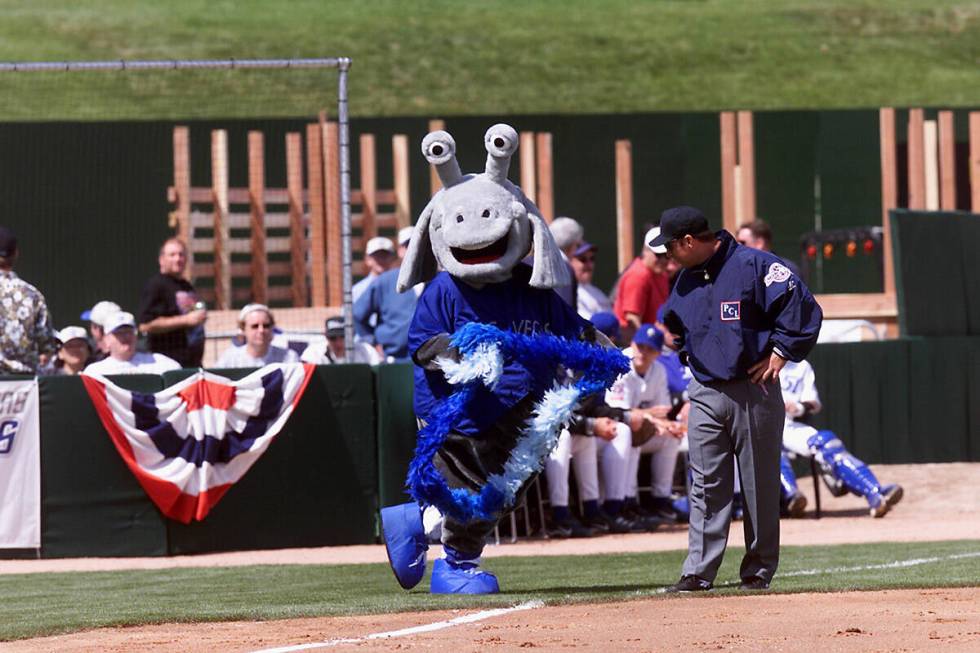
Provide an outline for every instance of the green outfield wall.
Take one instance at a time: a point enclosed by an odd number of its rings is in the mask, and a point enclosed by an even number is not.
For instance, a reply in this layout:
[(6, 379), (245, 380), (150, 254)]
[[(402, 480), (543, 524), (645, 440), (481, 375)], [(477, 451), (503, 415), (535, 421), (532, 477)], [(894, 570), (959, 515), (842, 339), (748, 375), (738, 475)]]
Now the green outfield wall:
[[(137, 304), (141, 284), (155, 272), (158, 244), (169, 234), (167, 187), (173, 183), (172, 122), (149, 121), (106, 123), (0, 123), (0, 161), (5, 183), (0, 186), (0, 222), (20, 234), (22, 255), (17, 271), (45, 292), (58, 327), (78, 322), (78, 314), (98, 300), (111, 299), (132, 310)], [(684, 202), (701, 207), (719, 225), (721, 202), (719, 122), (717, 113), (651, 113), (612, 115), (522, 115), (462, 117), (441, 116), (456, 139), (463, 171), (482, 171), (486, 157), (482, 137), (488, 126), (505, 119), (521, 130), (553, 133), (555, 211), (581, 220), (588, 238), (600, 247), (595, 282), (608, 290), (616, 278), (615, 187), (614, 141), (621, 138), (632, 141), (636, 243), (665, 208)], [(776, 253), (798, 260), (800, 235), (817, 228), (832, 229), (881, 224), (878, 116), (875, 110), (845, 111), (759, 111), (754, 116), (758, 214), (774, 224)], [(228, 131), (229, 181), (233, 187), (247, 187), (247, 131), (264, 131), (267, 186), (285, 188), (285, 134), (304, 130), (305, 120), (239, 120), (185, 121), (191, 133), (191, 177), (194, 186), (210, 187), (210, 131), (218, 127)], [(377, 135), (378, 188), (391, 188), (391, 135), (402, 133), (410, 138), (411, 213), (416, 217), (429, 199), (429, 167), (417, 149), (429, 123), (421, 118), (359, 119), (352, 103), (351, 143), (357, 144), (360, 133)], [(808, 282), (816, 292), (875, 292), (883, 287), (878, 256), (838, 257), (821, 263)], [(959, 150), (967, 147), (966, 110), (956, 111), (956, 136)], [(905, 111), (897, 112), (899, 170), (904, 170)], [(960, 208), (969, 207), (966, 165), (957, 170)], [(359, 151), (352, 148), (352, 185), (358, 187)], [(515, 159), (510, 176), (519, 179), (519, 165)], [(906, 193), (900, 179), (900, 205)]]
[[(231, 550), (372, 543), (377, 541), (376, 509), (409, 500), (404, 491), (405, 473), (415, 444), (415, 420), (412, 408), (412, 366), (405, 364), (373, 368), (361, 365), (318, 367), (304, 395), (284, 429), (254, 466), (222, 499), (204, 521), (185, 525), (162, 517), (119, 456), (105, 432), (78, 377), (40, 377), (42, 493), (42, 557), (113, 556), (153, 556)], [(815, 427), (834, 430), (854, 454), (870, 463), (980, 462), (980, 337), (907, 338), (886, 342), (819, 345), (811, 355), (824, 408), (812, 421)], [(151, 392), (186, 378), (190, 371), (182, 370), (162, 376), (123, 376), (112, 379), (125, 388)], [(230, 378), (242, 378), (249, 370), (218, 370)]]

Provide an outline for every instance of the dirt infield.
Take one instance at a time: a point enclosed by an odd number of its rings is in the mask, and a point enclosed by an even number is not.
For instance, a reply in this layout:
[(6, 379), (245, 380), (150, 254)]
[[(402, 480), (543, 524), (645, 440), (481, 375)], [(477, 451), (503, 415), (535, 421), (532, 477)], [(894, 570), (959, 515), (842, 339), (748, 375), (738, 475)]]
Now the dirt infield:
[[(614, 604), (538, 607), (432, 632), (416, 633), (392, 639), (358, 639), (371, 635), (453, 619), (477, 611), (431, 612), (358, 617), (297, 619), (279, 621), (168, 625), (87, 631), (83, 633), (0, 644), (2, 651), (201, 651), (246, 651), (332, 641), (331, 650), (509, 650), (518, 648), (635, 651), (672, 650), (795, 650), (805, 647), (829, 651), (980, 650), (980, 588), (870, 592), (823, 594), (658, 598)], [(980, 464), (875, 466), (882, 481), (903, 483), (907, 498), (885, 519), (871, 520), (861, 500), (851, 497), (833, 499), (824, 492), (824, 518), (783, 521), (783, 544), (828, 544), (883, 541), (930, 541), (980, 538), (980, 497), (975, 490), (980, 480)], [(224, 566), (250, 564), (383, 562), (382, 546), (241, 553), (158, 559), (113, 559), (0, 561), (0, 572), (11, 573), (180, 566)], [(488, 555), (555, 555), (577, 553), (686, 549), (686, 532), (679, 526), (669, 532), (567, 541), (533, 541), (487, 548)], [(733, 524), (732, 544), (741, 544), (741, 524)], [(802, 486), (812, 503), (812, 484), (805, 479)]]
[(244, 651), (332, 642), (328, 647), (306, 650), (423, 651), (456, 652), (531, 649), (535, 650), (680, 651), (732, 650), (745, 651), (797, 650), (805, 647), (817, 651), (976, 651), (980, 642), (980, 588), (963, 589), (856, 592), (842, 594), (815, 594), (657, 599), (621, 603), (549, 607), (517, 612), (432, 633), (418, 633), (395, 638), (362, 639), (372, 634), (422, 626), (476, 611), (434, 612), (348, 618), (299, 619), (259, 623), (242, 622), (215, 624), (167, 624), (142, 628), (102, 629), (70, 636), (46, 638), (5, 644), (2, 650), (17, 653), (40, 650), (79, 653), (85, 651), (128, 652), (181, 651), (191, 653)]

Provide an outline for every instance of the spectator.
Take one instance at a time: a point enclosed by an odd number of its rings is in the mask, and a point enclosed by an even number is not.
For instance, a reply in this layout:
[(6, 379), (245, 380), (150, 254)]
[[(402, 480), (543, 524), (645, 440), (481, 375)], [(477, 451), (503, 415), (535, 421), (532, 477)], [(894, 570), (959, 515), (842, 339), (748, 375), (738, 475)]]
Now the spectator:
[(33, 374), (57, 351), (58, 343), (50, 318), (44, 297), (35, 287), (19, 278), (13, 270), (19, 254), (17, 238), (11, 230), (0, 226), (0, 330), (0, 374)]
[(199, 302), (192, 284), (182, 277), (187, 265), (187, 252), (185, 244), (177, 238), (170, 238), (161, 245), (158, 259), (159, 273), (149, 279), (142, 290), (138, 312), (140, 331), (148, 335), (149, 349), (175, 360), (183, 367), (199, 367), (203, 358), (204, 344), (204, 323), (208, 316), (203, 302)]
[(136, 352), (137, 335), (135, 317), (129, 312), (121, 311), (110, 315), (104, 324), (105, 332), (104, 338), (107, 343), (109, 356), (103, 360), (89, 365), (85, 371), (89, 373), (104, 375), (131, 374), (159, 374), (180, 368), (180, 363), (162, 353)]
[(400, 260), (396, 254), (395, 246), (391, 239), (379, 236), (369, 239), (366, 245), (364, 261), (369, 274), (352, 286), (352, 302), (356, 303), (378, 276), (398, 265)]
[(592, 284), (597, 247), (590, 243), (582, 241), (574, 251), (570, 261), (577, 284), (577, 311), (584, 319), (589, 319), (595, 314), (601, 312), (611, 313), (613, 309), (613, 304), (604, 292)]
[(411, 290), (399, 294), (396, 287), (399, 273), (398, 259), (394, 259), (396, 266), (380, 274), (353, 306), (355, 327), (359, 338), (365, 342), (374, 345), (379, 354), (388, 362), (403, 361), (408, 360), (408, 331), (423, 284), (418, 284)]
[(549, 229), (566, 263), (569, 267), (570, 277), (572, 281), (570, 285), (554, 288), (555, 292), (571, 306), (576, 306), (578, 292), (575, 272), (569, 261), (582, 242), (584, 234), (583, 227), (575, 220), (568, 217), (558, 217), (549, 225)]
[[(757, 219), (753, 221), (744, 223), (738, 228), (736, 240), (741, 244), (761, 251), (772, 252), (772, 241), (773, 237), (770, 225), (765, 221), (761, 219)], [(798, 267), (794, 262), (786, 258), (780, 257), (788, 269), (798, 277), (802, 278)]]
[(102, 360), (108, 356), (108, 351), (106, 343), (104, 343), (104, 325), (107, 317), (111, 314), (120, 311), (121, 307), (114, 302), (102, 300), (96, 303), (91, 309), (84, 311), (81, 315), (81, 319), (89, 321), (89, 331), (93, 345), (93, 356), (91, 362), (95, 362)]
[(263, 304), (251, 303), (242, 308), (239, 314), (238, 326), (245, 343), (241, 346), (230, 345), (223, 353), (215, 365), (219, 368), (257, 368), (272, 363), (292, 363), (299, 362), (299, 356), (291, 349), (272, 345), (275, 323), (274, 318), (269, 308)]
[[(318, 365), (347, 363), (346, 341), (344, 326), (344, 321), (342, 317), (333, 317), (326, 320), (325, 331), (326, 341), (309, 345), (300, 356), (302, 361)], [(376, 366), (381, 361), (381, 357), (375, 349), (366, 343), (356, 341), (353, 350), (353, 363), (362, 363)]]
[(619, 319), (625, 337), (630, 337), (641, 324), (656, 322), (657, 309), (666, 302), (670, 289), (667, 267), (666, 254), (656, 254), (648, 245), (659, 232), (653, 233), (655, 228), (648, 231), (644, 238), (644, 245), (640, 254), (621, 275), (614, 304), (614, 311)]
[(92, 357), (93, 351), (84, 328), (77, 326), (68, 326), (58, 332), (57, 337), (61, 344), (56, 357), (44, 371), (45, 374), (58, 375), (78, 375), (89, 363), (93, 362)]
[(414, 226), (407, 226), (400, 229), (397, 236), (398, 240), (397, 255), (399, 260), (403, 260), (407, 251), (411, 239), (414, 233)]

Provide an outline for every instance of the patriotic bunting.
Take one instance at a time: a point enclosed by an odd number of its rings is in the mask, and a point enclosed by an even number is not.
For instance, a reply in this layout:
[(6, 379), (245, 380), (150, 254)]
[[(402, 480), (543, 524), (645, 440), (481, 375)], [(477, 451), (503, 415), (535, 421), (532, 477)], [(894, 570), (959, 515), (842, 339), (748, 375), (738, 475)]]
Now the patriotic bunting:
[(301, 397), (315, 368), (312, 364), (269, 364), (237, 382), (202, 370), (185, 380), (154, 394), (124, 390), (100, 375), (83, 373), (82, 379), (95, 408), (117, 450), (151, 499), (166, 516), (184, 523), (203, 519), (232, 485), (239, 480), (265, 451), (284, 425)]

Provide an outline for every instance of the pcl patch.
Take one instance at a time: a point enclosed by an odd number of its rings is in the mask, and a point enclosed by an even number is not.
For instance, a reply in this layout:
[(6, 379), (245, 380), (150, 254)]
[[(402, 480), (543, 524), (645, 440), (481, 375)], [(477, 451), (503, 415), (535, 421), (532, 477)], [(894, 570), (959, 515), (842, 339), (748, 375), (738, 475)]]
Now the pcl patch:
[(14, 440), (19, 424), (17, 420), (13, 419), (7, 419), (0, 422), (0, 454), (7, 454), (11, 452), (13, 448)]
[(740, 320), (740, 301), (723, 301), (720, 306), (721, 314), (721, 321), (736, 321)]
[(775, 283), (779, 283), (787, 281), (791, 276), (791, 271), (785, 266), (779, 263), (772, 263), (764, 279), (765, 284), (767, 287)]

